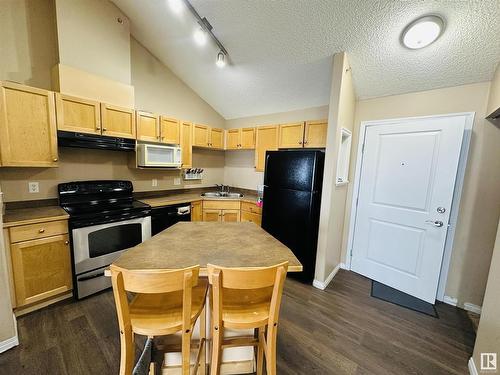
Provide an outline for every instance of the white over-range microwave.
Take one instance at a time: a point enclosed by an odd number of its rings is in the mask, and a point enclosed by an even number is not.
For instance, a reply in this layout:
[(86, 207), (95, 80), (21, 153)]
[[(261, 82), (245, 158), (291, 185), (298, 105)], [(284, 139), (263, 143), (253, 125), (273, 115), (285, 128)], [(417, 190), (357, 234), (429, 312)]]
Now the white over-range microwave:
[(181, 168), (182, 164), (182, 155), (180, 147), (174, 146), (163, 145), (143, 143), (137, 143), (136, 151), (137, 165), (139, 167), (148, 168)]

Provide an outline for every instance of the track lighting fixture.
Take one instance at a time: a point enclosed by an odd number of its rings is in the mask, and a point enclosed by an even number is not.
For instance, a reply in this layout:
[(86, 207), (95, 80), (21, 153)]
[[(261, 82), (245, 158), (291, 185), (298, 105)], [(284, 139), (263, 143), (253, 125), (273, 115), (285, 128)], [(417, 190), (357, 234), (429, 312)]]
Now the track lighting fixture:
[(225, 54), (221, 51), (219, 51), (218, 55), (217, 53), (216, 65), (221, 68), (225, 66), (226, 64), (225, 58)]

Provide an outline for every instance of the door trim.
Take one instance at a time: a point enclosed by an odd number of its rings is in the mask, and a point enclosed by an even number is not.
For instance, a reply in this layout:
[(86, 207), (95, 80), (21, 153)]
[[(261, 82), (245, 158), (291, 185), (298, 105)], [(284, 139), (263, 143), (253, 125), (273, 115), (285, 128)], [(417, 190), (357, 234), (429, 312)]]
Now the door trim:
[(379, 120), (362, 121), (360, 126), (355, 169), (353, 191), (351, 202), (351, 212), (349, 224), (348, 240), (345, 255), (347, 269), (351, 270), (352, 251), (357, 213), (357, 200), (359, 195), (360, 181), (362, 166), (362, 151), (365, 140), (367, 128), (372, 126), (405, 124), (415, 120), (443, 118), (448, 117), (465, 117), (465, 125), (459, 160), (455, 185), (450, 212), (449, 224), (448, 231), (445, 243), (436, 299), (442, 302), (445, 296), (445, 290), (452, 253), (456, 227), (468, 156), (473, 126), (474, 122), (475, 112), (463, 112), (447, 114), (398, 118)]

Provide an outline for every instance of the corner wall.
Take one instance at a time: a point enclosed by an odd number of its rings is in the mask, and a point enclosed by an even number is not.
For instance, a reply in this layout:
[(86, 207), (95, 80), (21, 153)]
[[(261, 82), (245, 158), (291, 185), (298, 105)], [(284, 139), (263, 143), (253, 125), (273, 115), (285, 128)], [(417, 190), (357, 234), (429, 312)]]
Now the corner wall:
[(323, 182), (317, 255), (316, 261), (315, 284), (325, 285), (329, 281), (340, 265), (341, 261), (342, 236), (343, 232), (347, 193), (347, 185), (336, 186), (335, 182), (341, 135), (341, 129), (345, 128), (352, 131), (353, 129), (356, 100), (351, 70), (346, 53), (334, 54), (328, 122), (329, 126), (327, 137), (327, 142)]

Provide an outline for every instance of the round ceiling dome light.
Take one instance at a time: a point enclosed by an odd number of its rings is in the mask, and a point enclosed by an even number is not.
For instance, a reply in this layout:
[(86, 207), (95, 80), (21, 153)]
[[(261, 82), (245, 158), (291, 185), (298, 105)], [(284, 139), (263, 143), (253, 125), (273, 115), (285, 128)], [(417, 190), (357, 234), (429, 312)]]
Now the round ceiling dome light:
[(410, 49), (419, 49), (427, 46), (437, 40), (444, 30), (444, 22), (441, 17), (434, 15), (428, 15), (417, 19), (409, 24), (403, 31), (401, 40), (404, 46)]

